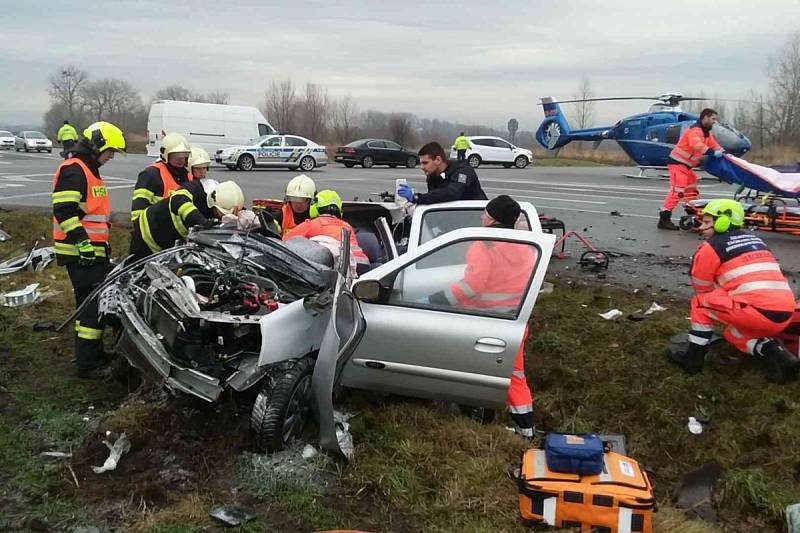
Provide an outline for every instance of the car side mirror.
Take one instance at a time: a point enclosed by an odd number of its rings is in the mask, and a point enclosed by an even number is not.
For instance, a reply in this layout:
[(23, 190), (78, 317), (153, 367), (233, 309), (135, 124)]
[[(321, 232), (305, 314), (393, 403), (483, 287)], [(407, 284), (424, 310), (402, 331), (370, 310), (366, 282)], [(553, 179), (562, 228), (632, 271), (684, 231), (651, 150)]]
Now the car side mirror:
[(353, 295), (359, 300), (371, 303), (379, 301), (381, 293), (381, 285), (379, 280), (362, 280), (356, 282), (353, 286), (352, 291)]

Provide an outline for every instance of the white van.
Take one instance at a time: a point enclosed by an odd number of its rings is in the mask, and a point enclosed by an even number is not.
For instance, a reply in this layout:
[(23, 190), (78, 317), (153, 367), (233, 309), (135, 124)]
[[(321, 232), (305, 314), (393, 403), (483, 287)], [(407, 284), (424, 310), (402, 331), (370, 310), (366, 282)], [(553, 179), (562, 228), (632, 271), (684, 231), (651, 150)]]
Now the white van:
[(265, 135), (275, 133), (274, 129), (260, 111), (254, 107), (214, 104), (181, 101), (157, 100), (152, 103), (148, 118), (147, 135), (147, 153), (151, 156), (159, 156), (162, 138), (166, 133), (175, 132), (184, 135), (191, 144), (204, 148), (212, 157), (218, 151), (230, 146), (249, 144), (255, 139)]

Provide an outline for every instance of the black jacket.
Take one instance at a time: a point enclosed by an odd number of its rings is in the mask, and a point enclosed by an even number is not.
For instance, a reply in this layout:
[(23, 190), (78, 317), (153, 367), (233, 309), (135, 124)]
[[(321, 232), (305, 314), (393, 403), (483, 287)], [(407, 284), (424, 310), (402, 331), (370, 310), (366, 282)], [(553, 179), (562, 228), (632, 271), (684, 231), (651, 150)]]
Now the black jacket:
[(415, 201), (419, 204), (429, 204), (463, 200), (488, 200), (482, 188), (474, 169), (465, 162), (451, 161), (445, 170), (443, 179), (439, 176), (433, 177), (428, 176), (427, 180), (428, 192), (416, 195)]

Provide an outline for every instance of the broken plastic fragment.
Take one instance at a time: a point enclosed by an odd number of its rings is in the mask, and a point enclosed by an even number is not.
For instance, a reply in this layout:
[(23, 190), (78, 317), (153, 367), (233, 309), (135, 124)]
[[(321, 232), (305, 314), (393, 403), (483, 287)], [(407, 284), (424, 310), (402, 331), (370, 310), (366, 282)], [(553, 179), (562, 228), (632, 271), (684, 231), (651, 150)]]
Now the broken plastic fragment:
[(62, 459), (71, 458), (72, 454), (68, 452), (49, 451), (40, 453), (40, 456), (55, 459)]
[(318, 453), (316, 449), (310, 444), (306, 444), (302, 451), (302, 457), (305, 459), (309, 459), (317, 455)]
[(238, 507), (232, 506), (219, 506), (209, 510), (209, 515), (225, 524), (232, 526), (237, 526), (253, 519), (254, 515)]
[(20, 290), (10, 292), (0, 295), (3, 305), (7, 307), (16, 307), (33, 303), (38, 299), (39, 295), (38, 291), (39, 283), (33, 283)]
[(342, 413), (338, 411), (334, 411), (334, 421), (336, 429), (336, 434), (339, 447), (342, 452), (348, 459), (352, 459), (354, 452), (354, 446), (352, 436), (349, 431), (349, 425), (348, 420), (354, 415), (347, 413)]
[(689, 417), (687, 426), (689, 430), (693, 434), (701, 434), (703, 430), (702, 424), (694, 417)]
[(130, 450), (131, 444), (124, 431), (112, 446), (108, 441), (104, 440), (102, 442), (109, 448), (110, 452), (109, 456), (106, 460), (102, 467), (91, 466), (93, 471), (98, 474), (116, 469), (118, 462), (122, 456)]
[(786, 510), (787, 528), (787, 533), (800, 533), (800, 503), (796, 503), (791, 505), (787, 506)]
[(615, 320), (620, 317), (624, 315), (623, 314), (620, 310), (616, 309), (612, 309), (605, 313), (600, 313), (599, 316), (606, 320)]
[(661, 306), (657, 303), (655, 302), (654, 301), (648, 310), (644, 312), (644, 315), (647, 316), (657, 312), (661, 312), (667, 310), (667, 308)]

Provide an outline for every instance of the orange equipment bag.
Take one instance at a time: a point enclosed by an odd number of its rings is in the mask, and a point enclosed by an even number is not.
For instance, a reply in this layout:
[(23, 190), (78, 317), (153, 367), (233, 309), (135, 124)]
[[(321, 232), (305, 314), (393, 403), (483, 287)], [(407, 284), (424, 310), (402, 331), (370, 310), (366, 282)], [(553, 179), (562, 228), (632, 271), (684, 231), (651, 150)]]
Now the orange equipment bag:
[(518, 481), (521, 517), (534, 523), (542, 523), (563, 528), (580, 528), (580, 532), (615, 533), (652, 533), (652, 515), (657, 505), (649, 479), (636, 461), (623, 455), (612, 452), (605, 453), (603, 468), (601, 474), (584, 476), (553, 472), (548, 469), (544, 450), (530, 449), (523, 453)]

